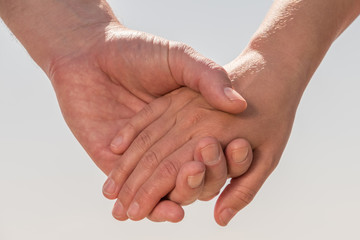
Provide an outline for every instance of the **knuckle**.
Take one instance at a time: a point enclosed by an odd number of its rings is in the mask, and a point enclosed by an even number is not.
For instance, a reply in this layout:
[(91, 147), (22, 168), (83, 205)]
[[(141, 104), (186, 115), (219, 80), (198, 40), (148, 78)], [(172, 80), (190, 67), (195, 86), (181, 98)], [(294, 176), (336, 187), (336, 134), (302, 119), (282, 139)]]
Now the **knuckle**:
[(184, 54), (192, 55), (195, 51), (192, 47), (186, 44), (177, 42), (175, 47), (180, 51), (186, 53)]
[(151, 135), (147, 130), (143, 130), (138, 136), (134, 143), (135, 143), (138, 148), (139, 149), (144, 150), (148, 149), (149, 145), (150, 147), (152, 142)]
[(134, 124), (133, 122), (129, 121), (126, 125), (122, 131), (123, 132), (128, 132), (132, 134), (136, 133), (138, 130)]
[(209, 59), (205, 58), (203, 61), (204, 65), (208, 68), (207, 69), (215, 71), (220, 71), (222, 73), (226, 73), (225, 69), (213, 61)]
[(159, 158), (156, 153), (156, 152), (152, 150), (148, 150), (144, 155), (142, 159), (139, 163), (141, 168), (148, 170), (151, 170), (156, 169), (160, 162)]
[(119, 162), (121, 163), (118, 163), (116, 167), (113, 170), (111, 174), (116, 179), (118, 180), (116, 181), (120, 181), (124, 178), (128, 176), (130, 171), (129, 170), (125, 165), (123, 162)]
[(153, 106), (152, 108), (151, 104), (147, 104), (142, 110), (142, 112), (143, 118), (147, 119), (151, 118), (152, 114), (153, 116), (155, 112), (154, 111)]
[[(256, 194), (256, 192), (246, 187), (242, 186), (235, 189), (234, 188), (234, 193), (233, 193), (235, 198), (243, 205), (247, 205), (251, 203), (251, 202), (254, 198)], [(239, 208), (238, 210), (240, 210)]]
[(198, 124), (203, 121), (206, 117), (207, 115), (205, 109), (197, 109), (197, 111), (192, 111), (190, 112), (184, 111), (178, 114), (176, 118), (176, 122), (180, 122), (185, 128), (189, 128), (190, 127)]
[(139, 197), (140, 198), (142, 202), (148, 203), (152, 202), (155, 196), (155, 189), (152, 187), (147, 186), (143, 186), (138, 190), (137, 197)]
[(160, 177), (168, 179), (169, 178), (173, 178), (177, 176), (178, 172), (178, 166), (172, 161), (165, 161), (160, 167)]

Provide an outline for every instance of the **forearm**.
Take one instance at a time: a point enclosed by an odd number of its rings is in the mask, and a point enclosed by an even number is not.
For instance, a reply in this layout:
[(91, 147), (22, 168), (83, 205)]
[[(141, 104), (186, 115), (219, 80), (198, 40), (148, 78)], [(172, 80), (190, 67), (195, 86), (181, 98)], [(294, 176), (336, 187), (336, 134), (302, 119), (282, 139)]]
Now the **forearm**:
[(85, 44), (93, 38), (100, 37), (98, 32), (94, 31), (94, 25), (100, 30), (103, 30), (112, 23), (119, 24), (119, 23), (105, 0), (98, 1), (92, 0), (0, 0), (0, 16), (14, 34), (24, 46), (35, 61), (47, 72), (51, 62), (60, 57), (72, 53), (72, 51), (81, 49)]
[(292, 82), (292, 88), (296, 87), (296, 91), (302, 92), (332, 43), (351, 23), (360, 13), (360, 0), (277, 0), (274, 3), (262, 24), (258, 30), (251, 39), (250, 43), (245, 51), (255, 51), (264, 57), (265, 61), (276, 61), (282, 64), (282, 71), (293, 71), (293, 74), (299, 74), (298, 82)]

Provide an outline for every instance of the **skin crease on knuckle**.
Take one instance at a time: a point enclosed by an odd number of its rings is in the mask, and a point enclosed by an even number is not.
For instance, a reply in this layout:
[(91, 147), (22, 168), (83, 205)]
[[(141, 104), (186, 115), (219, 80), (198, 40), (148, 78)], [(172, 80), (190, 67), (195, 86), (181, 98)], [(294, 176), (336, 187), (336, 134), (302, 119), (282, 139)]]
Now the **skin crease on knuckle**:
[[(172, 114), (168, 115), (170, 119), (172, 117), (177, 119), (174, 128), (179, 129), (178, 134), (185, 135), (190, 139), (196, 139), (208, 136), (212, 136), (218, 139), (222, 145), (226, 145), (232, 140), (240, 136), (248, 138), (254, 142), (253, 146), (258, 149), (267, 138), (261, 135), (253, 122), (258, 120), (259, 116), (255, 113), (251, 112), (244, 115), (234, 115), (215, 110), (210, 107), (202, 97), (190, 90), (186, 89), (180, 89), (171, 94), (172, 104), (178, 104), (179, 101), (184, 102), (176, 107), (170, 106)], [(141, 198), (143, 193), (148, 194), (146, 199), (150, 199), (153, 194), (158, 194), (160, 191), (166, 195), (162, 185), (153, 181), (167, 181), (166, 188), (175, 186), (175, 177), (180, 169), (181, 161), (162, 161), (156, 170), (156, 174), (151, 177), (152, 186), (148, 182), (143, 184), (136, 195), (136, 199)], [(246, 189), (237, 193), (237, 197), (245, 203), (249, 203), (253, 199), (254, 195)], [(267, 168), (274, 163), (265, 163)], [(244, 124), (245, 127), (241, 128), (235, 127)], [(271, 125), (273, 121), (266, 121)], [(258, 134), (253, 134), (256, 130)], [(171, 186), (169, 181), (173, 181)], [(267, 124), (264, 125), (266, 130)], [(155, 99), (154, 104), (157, 104)], [(170, 191), (172, 189), (166, 189)], [(212, 197), (210, 195), (206, 197)]]
[[(213, 110), (208, 106), (203, 109), (204, 104), (202, 98), (197, 98), (188, 101), (188, 103), (182, 108), (179, 111), (176, 115), (178, 125), (185, 131), (192, 132), (191, 137), (212, 136), (218, 138), (220, 142), (225, 145), (233, 139), (241, 135), (241, 136), (248, 135), (250, 139), (254, 139), (255, 147), (259, 147), (265, 140), (261, 135), (255, 135), (255, 138), (250, 136), (253, 131), (253, 127), (245, 129), (236, 130), (234, 127), (242, 122), (246, 124), (251, 121), (253, 117), (258, 117), (252, 113), (239, 120), (237, 116)], [(274, 167), (274, 163), (278, 162), (276, 159), (270, 158), (267, 164), (272, 170)], [(211, 133), (209, 135), (209, 129), (211, 129)], [(177, 95), (172, 96), (176, 97)], [(183, 91), (179, 95), (184, 91)]]
[(157, 155), (157, 151), (150, 150), (148, 151), (147, 151), (139, 162), (138, 164), (139, 168), (145, 170), (143, 171), (149, 172), (153, 171), (159, 165), (161, 161)]
[(177, 175), (181, 166), (175, 161), (167, 160), (168, 161), (163, 161), (161, 165), (159, 167), (159, 174), (160, 174), (159, 178), (162, 179), (174, 179), (174, 181), (177, 180), (173, 177)]
[[(236, 199), (239, 202), (243, 203), (243, 206), (245, 206), (251, 203), (254, 198), (256, 194), (256, 192), (250, 189), (245, 187), (246, 186), (238, 186), (235, 188), (233, 188), (232, 193), (232, 197)], [(238, 209), (236, 210), (240, 210), (242, 209)]]

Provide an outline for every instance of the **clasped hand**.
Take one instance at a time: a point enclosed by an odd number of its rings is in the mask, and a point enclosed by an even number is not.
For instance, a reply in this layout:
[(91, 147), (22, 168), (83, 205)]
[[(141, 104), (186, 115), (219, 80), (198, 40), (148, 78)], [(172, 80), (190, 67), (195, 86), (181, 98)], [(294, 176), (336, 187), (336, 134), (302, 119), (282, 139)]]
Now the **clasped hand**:
[[(286, 104), (279, 112), (281, 98), (275, 99), (277, 90), (265, 89), (266, 85), (260, 86), (268, 70), (263, 62), (254, 60), (260, 56), (250, 53), (242, 57), (248, 65), (254, 62), (261, 65), (258, 75), (252, 79), (247, 74), (247, 70), (240, 74), (236, 71), (245, 64), (236, 60), (230, 69), (238, 89), (247, 89), (244, 93), (251, 104), (245, 112), (237, 115), (231, 114), (217, 110), (210, 106), (201, 95), (187, 88), (178, 89), (153, 101), (128, 121), (126, 125), (121, 129), (115, 139), (122, 139), (111, 146), (116, 154), (122, 154), (104, 186), (104, 195), (111, 199), (117, 198), (113, 212), (114, 217), (119, 220), (140, 220), (148, 216), (151, 220), (158, 221), (167, 220), (176, 221), (181, 220), (182, 216), (179, 205), (186, 205), (197, 199), (208, 200), (217, 195), (225, 183), (226, 176), (233, 177), (232, 181), (219, 198), (215, 210), (215, 219), (221, 225), (226, 225), (237, 212), (250, 203), (259, 189), (277, 165), (289, 135), (294, 115), (294, 109)], [(243, 141), (242, 157), (231, 157), (235, 147), (228, 147), (226, 153), (228, 160), (227, 166), (222, 150), (235, 139), (241, 137), (248, 139), (252, 147)], [(191, 175), (190, 170), (192, 175), (199, 176), (197, 185), (192, 189), (186, 186), (186, 176)], [(212, 146), (212, 152), (207, 151), (202, 145)], [(208, 165), (206, 170), (201, 166), (198, 162), (203, 162)], [(253, 153), (255, 158), (249, 169)], [(111, 182), (112, 189), (108, 191), (109, 182)], [(206, 140), (212, 143), (205, 144)]]
[[(126, 29), (116, 26), (108, 26), (105, 30), (101, 28), (96, 38), (92, 37), (89, 46), (85, 46), (53, 61), (48, 74), (53, 83), (64, 118), (75, 136), (101, 170), (110, 176), (104, 186), (104, 195), (111, 199), (119, 198), (114, 207), (113, 215), (120, 220), (130, 219), (138, 220), (147, 216), (154, 221), (180, 221), (184, 214), (180, 205), (189, 204), (197, 199), (208, 200), (217, 195), (229, 176), (234, 179), (221, 194), (215, 208), (215, 219), (221, 225), (226, 225), (235, 214), (252, 200), (254, 196), (276, 165), (284, 147), (291, 127), (293, 111), (283, 108), (282, 114), (276, 115), (278, 106), (275, 96), (278, 92), (262, 88), (268, 86), (262, 82), (274, 69), (236, 61), (227, 70), (202, 56), (186, 45), (170, 41), (148, 34)], [(242, 112), (246, 106), (244, 99), (232, 89), (227, 72), (231, 75), (236, 90), (243, 93), (250, 102), (249, 107), (242, 115), (232, 115)], [(252, 72), (255, 68), (262, 69), (251, 83), (246, 76), (246, 69)], [(188, 89), (177, 89), (182, 86), (186, 86), (201, 93), (203, 97)], [(239, 59), (254, 59), (250, 54)], [(243, 137), (251, 141), (252, 149), (247, 141), (238, 137)], [(254, 162), (250, 163), (254, 152)], [(169, 92), (165, 97), (159, 97)]]

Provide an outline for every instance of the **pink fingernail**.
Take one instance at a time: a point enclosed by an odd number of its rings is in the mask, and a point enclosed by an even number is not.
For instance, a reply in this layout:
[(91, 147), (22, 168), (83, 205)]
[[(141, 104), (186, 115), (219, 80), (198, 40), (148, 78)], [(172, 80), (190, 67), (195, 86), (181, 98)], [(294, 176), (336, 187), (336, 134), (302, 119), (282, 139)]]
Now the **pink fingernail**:
[(118, 136), (120, 137), (116, 137), (115, 140), (114, 138), (111, 144), (111, 146), (115, 148), (119, 148), (121, 145), (123, 141), (123, 137), (122, 136)]
[(205, 172), (200, 172), (202, 173), (199, 173), (193, 176), (188, 176), (188, 177), (187, 181), (189, 186), (194, 189), (197, 188), (202, 184), (204, 177)]
[(245, 100), (238, 92), (233, 89), (229, 87), (225, 87), (227, 88), (224, 88), (224, 92), (228, 99), (232, 101), (236, 100), (240, 100), (245, 101)]
[(114, 206), (112, 213), (113, 216), (118, 219), (122, 218), (124, 210), (124, 208), (122, 204), (119, 200), (117, 200)]
[(106, 181), (103, 186), (103, 192), (107, 195), (111, 195), (115, 194), (116, 190), (116, 185), (115, 181), (111, 178), (109, 177)]
[(200, 150), (200, 153), (205, 164), (209, 166), (211, 166), (217, 164), (220, 160), (220, 152), (219, 145), (217, 144), (211, 144), (205, 147)]
[(221, 213), (219, 217), (219, 219), (222, 225), (225, 226), (227, 225), (232, 218), (236, 215), (237, 211), (233, 209), (229, 208), (225, 209), (221, 212)]
[(249, 153), (249, 149), (246, 147), (247, 148), (242, 148), (236, 149), (232, 151), (231, 155), (233, 159), (236, 163), (240, 164), (246, 160)]
[(133, 202), (130, 206), (127, 212), (127, 216), (131, 219), (133, 219), (138, 213), (140, 209), (139, 204), (137, 202)]

